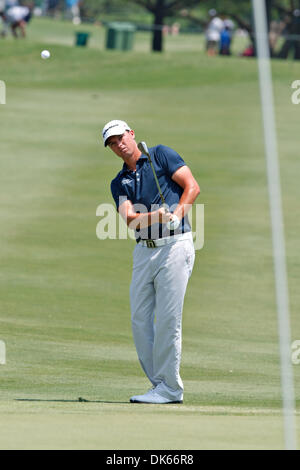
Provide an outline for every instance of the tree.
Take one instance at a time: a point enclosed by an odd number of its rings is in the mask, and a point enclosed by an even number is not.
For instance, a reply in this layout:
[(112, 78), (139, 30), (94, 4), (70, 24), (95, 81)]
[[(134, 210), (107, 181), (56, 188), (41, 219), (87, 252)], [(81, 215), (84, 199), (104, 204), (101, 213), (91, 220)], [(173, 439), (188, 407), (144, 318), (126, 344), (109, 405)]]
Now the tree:
[(194, 7), (199, 4), (202, 0), (130, 0), (133, 2), (143, 7), (150, 12), (153, 16), (153, 29), (152, 50), (160, 52), (163, 50), (163, 34), (162, 27), (165, 23), (165, 19), (168, 17), (176, 17), (181, 9)]
[[(266, 6), (269, 35), (270, 53), (272, 57), (285, 58), (289, 56), (291, 50), (294, 54), (294, 59), (300, 59), (300, 0), (265, 0)], [(208, 9), (211, 8), (216, 8), (219, 14), (223, 14), (232, 18), (237, 24), (241, 28), (247, 31), (255, 51), (255, 42), (254, 25), (252, 11), (252, 4), (251, 0), (239, 0), (239, 2), (232, 0), (200, 0), (200, 4)], [(204, 25), (204, 20), (191, 8), (186, 16), (196, 24)], [(279, 53), (276, 50), (277, 41), (282, 34), (286, 35), (286, 39)]]
[(81, 0), (80, 3), (81, 12), (81, 16), (89, 20), (101, 19), (102, 15), (118, 15), (120, 12), (122, 16), (127, 11), (138, 9), (132, 2), (128, 8), (128, 1), (122, 0)]
[(282, 4), (283, 2), (279, 2), (275, 2), (278, 10), (285, 16), (285, 31), (286, 39), (282, 47), (277, 56), (277, 57), (286, 59), (289, 55), (291, 50), (293, 53), (293, 58), (300, 61), (300, 0), (296, 1), (290, 0), (288, 6)]
[[(217, 10), (218, 14), (223, 14), (229, 17), (235, 21), (238, 27), (247, 31), (255, 50), (255, 43), (254, 26), (251, 0), (135, 0), (84, 0), (82, 4), (89, 16), (96, 16), (96, 13), (102, 13), (115, 11), (125, 6), (128, 11), (128, 5), (141, 7), (151, 14), (153, 18), (153, 26), (152, 51), (163, 51), (163, 27), (167, 18), (180, 18), (181, 12), (185, 12), (185, 21), (189, 19), (189, 22), (205, 28), (209, 19), (207, 12), (213, 8)], [(300, 43), (299, 39), (300, 33), (300, 0), (264, 0), (266, 4), (268, 22), (270, 45), (270, 52), (273, 57), (287, 58), (292, 50), (296, 59), (300, 59)], [(286, 39), (278, 54), (276, 48), (278, 40), (282, 33), (286, 35)]]

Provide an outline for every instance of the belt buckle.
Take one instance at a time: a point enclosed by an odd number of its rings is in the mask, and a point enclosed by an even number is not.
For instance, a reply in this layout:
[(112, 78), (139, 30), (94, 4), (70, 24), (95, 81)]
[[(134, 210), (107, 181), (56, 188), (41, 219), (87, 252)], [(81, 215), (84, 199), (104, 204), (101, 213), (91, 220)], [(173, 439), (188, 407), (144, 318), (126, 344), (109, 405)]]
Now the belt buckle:
[(151, 239), (147, 239), (146, 242), (147, 247), (150, 248), (155, 248), (156, 246), (155, 241)]

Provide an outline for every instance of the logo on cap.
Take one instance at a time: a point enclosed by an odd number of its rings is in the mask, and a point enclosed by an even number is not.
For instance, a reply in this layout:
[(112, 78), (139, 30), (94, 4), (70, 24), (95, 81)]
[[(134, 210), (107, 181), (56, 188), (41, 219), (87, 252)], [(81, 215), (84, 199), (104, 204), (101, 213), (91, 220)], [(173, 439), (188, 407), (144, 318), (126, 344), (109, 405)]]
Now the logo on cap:
[(117, 123), (117, 124), (112, 125), (103, 131), (103, 138), (104, 138), (107, 132), (111, 129), (115, 127), (117, 127), (121, 125)]

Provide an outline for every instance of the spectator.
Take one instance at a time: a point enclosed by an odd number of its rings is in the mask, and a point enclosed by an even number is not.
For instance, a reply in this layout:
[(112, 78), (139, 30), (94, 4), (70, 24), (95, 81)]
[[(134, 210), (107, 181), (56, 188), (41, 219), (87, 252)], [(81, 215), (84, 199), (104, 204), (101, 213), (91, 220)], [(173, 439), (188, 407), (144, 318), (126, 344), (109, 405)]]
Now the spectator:
[(229, 28), (229, 30), (232, 34), (235, 28), (235, 25), (233, 21), (229, 18), (225, 18), (224, 21), (224, 26)]
[(221, 32), (224, 28), (224, 23), (222, 19), (218, 17), (215, 9), (208, 11), (211, 19), (207, 27), (206, 32), (206, 45), (207, 55), (212, 56), (216, 55), (218, 51), (220, 39)]
[(180, 28), (180, 24), (175, 22), (175, 23), (172, 24), (171, 29), (171, 34), (176, 36), (177, 35), (179, 34)]
[(219, 50), (220, 55), (231, 55), (230, 47), (231, 45), (231, 33), (228, 26), (226, 26), (222, 31), (220, 35), (220, 52)]
[(33, 3), (28, 6), (13, 6), (7, 9), (3, 16), (6, 23), (10, 26), (12, 33), (15, 38), (22, 37), (26, 37), (26, 26), (29, 22), (31, 18), (34, 5)]
[(79, 4), (79, 0), (65, 0), (66, 14), (66, 16), (67, 18), (72, 20), (73, 24), (79, 24), (81, 23), (80, 12)]
[(0, 33), (0, 36), (5, 37), (7, 33), (7, 26), (5, 20), (5, 13), (4, 15), (5, 9), (5, 0), (0, 0), (0, 20), (1, 18), (0, 24), (2, 24), (2, 29)]
[(59, 0), (44, 0), (43, 7), (43, 12), (52, 17), (56, 17), (58, 13)]
[(246, 47), (246, 48), (241, 55), (244, 57), (254, 57), (255, 55), (255, 50), (253, 44), (250, 44), (250, 45)]

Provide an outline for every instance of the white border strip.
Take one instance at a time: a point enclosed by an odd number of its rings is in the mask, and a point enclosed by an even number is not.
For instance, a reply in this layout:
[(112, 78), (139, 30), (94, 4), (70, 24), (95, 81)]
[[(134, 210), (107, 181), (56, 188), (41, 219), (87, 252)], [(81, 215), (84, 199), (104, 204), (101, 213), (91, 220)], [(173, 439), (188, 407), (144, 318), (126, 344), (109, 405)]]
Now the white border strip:
[(268, 42), (266, 8), (264, 0), (252, 0), (254, 13), (260, 88), (264, 133), (265, 150), (267, 169), (269, 198), (271, 217), (274, 265), (278, 321), (278, 327), (280, 347), (281, 379), (283, 406), (285, 447), (288, 450), (296, 450), (295, 412), (295, 405), (293, 371), (291, 361), (291, 341), (290, 330), (288, 285), (286, 263), (284, 231), (282, 208), (280, 177), (273, 99), (272, 78)]

